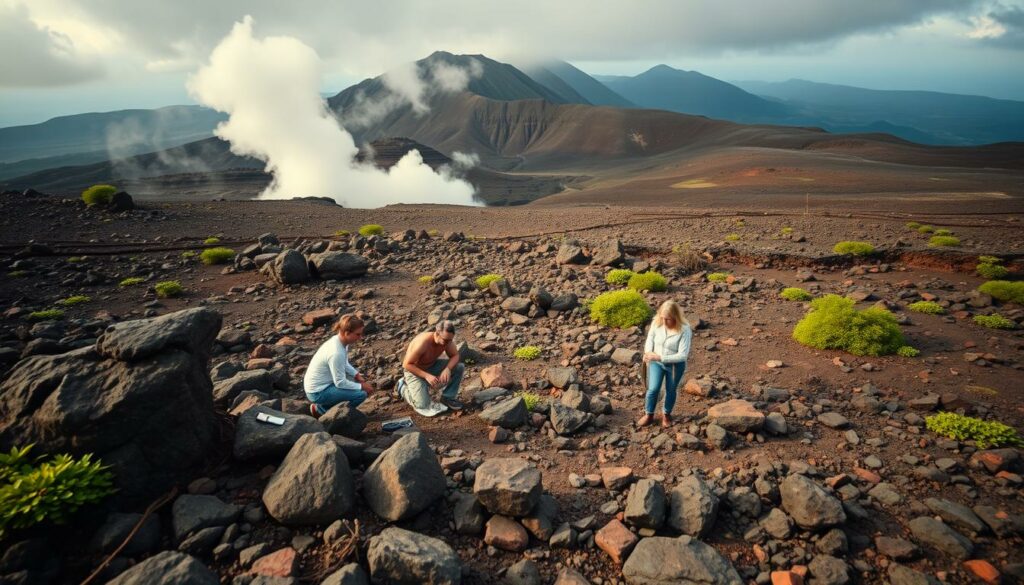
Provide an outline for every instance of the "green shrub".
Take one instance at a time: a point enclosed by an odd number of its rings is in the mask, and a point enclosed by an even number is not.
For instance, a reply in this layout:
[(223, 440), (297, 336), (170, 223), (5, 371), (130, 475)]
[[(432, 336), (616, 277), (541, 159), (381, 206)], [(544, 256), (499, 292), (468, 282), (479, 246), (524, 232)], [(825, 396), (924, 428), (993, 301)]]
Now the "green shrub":
[(1014, 329), (1016, 326), (1015, 322), (999, 314), (994, 314), (990, 315), (977, 315), (972, 318), (973, 322), (984, 327), (992, 329)]
[(932, 233), (933, 232), (935, 228), (933, 226), (927, 225), (922, 225), (916, 229), (918, 232), (924, 234)]
[(734, 221), (734, 226), (737, 227), (741, 227), (739, 228), (745, 227), (745, 221), (742, 219), (737, 219), (735, 220)]
[(513, 354), (516, 359), (526, 361), (532, 360), (540, 357), (542, 351), (540, 347), (531, 345), (527, 345), (515, 349)]
[(334, 232), (334, 236), (339, 237), (347, 237), (351, 235), (349, 231), (347, 230), (338, 230)]
[(603, 293), (593, 300), (590, 305), (590, 318), (602, 325), (617, 328), (625, 328), (643, 324), (649, 320), (653, 312), (642, 295), (634, 290), (620, 290)]
[(100, 204), (110, 204), (114, 194), (117, 193), (117, 188), (111, 185), (99, 184), (90, 187), (83, 191), (81, 195), (82, 200), (89, 206)]
[(952, 231), (951, 231), (947, 229), (938, 229), (934, 231), (934, 235), (937, 236), (948, 236), (952, 235)]
[(914, 221), (910, 221), (912, 222), (908, 222), (904, 225), (911, 230), (916, 230), (920, 228), (922, 224), (919, 224), (921, 223)]
[(98, 461), (93, 462), (89, 453), (76, 460), (66, 454), (54, 456), (46, 461), (30, 461), (28, 455), (32, 445), (20, 449), (12, 448), (9, 454), (0, 454), (0, 540), (8, 536), (11, 530), (27, 528), (44, 521), (62, 524), (83, 505), (96, 502), (113, 493), (111, 473)]
[(141, 277), (129, 277), (122, 280), (119, 284), (120, 287), (124, 287), (133, 286), (145, 282), (145, 279)]
[(184, 288), (179, 281), (163, 281), (156, 284), (154, 288), (158, 297), (163, 298), (170, 298), (179, 296), (184, 292)]
[(234, 250), (226, 247), (216, 247), (203, 250), (200, 254), (200, 259), (204, 265), (222, 264), (233, 260), (235, 256)]
[(422, 275), (417, 279), (420, 284), (428, 284), (432, 282), (433, 280), (433, 276), (429, 275)]
[(938, 315), (947, 313), (944, 307), (938, 303), (933, 301), (918, 301), (910, 304), (908, 308), (910, 311), (929, 314), (934, 314)]
[(979, 448), (985, 449), (990, 447), (1011, 446), (1020, 446), (1022, 442), (1015, 429), (997, 421), (986, 421), (976, 418), (948, 412), (941, 412), (936, 415), (925, 417), (926, 427), (937, 434), (945, 437), (962, 441), (973, 440)]
[(73, 257), (68, 257), (66, 261), (70, 263), (79, 263), (84, 262), (87, 260), (87, 256), (71, 256)]
[(713, 273), (709, 273), (706, 277), (709, 282), (725, 282), (729, 275), (728, 273), (718, 272)]
[(983, 255), (978, 257), (978, 264), (1003, 264), (1003, 259), (994, 256), (988, 255)]
[(377, 224), (367, 224), (360, 227), (358, 231), (359, 234), (365, 237), (384, 234), (384, 229), (381, 225)]
[(536, 393), (526, 391), (522, 391), (516, 395), (522, 398), (528, 411), (533, 411), (542, 404), (542, 399), (540, 395)]
[(207, 245), (217, 244), (220, 243), (220, 238), (213, 236), (206, 238), (203, 243)]
[(190, 251), (185, 251), (181, 253), (181, 257), (184, 259), (189, 259), (193, 258), (197, 256), (197, 253), (194, 251), (188, 250)]
[(26, 277), (29, 273), (24, 270), (15, 270), (7, 273), (9, 277), (14, 278), (21, 278)]
[(503, 275), (490, 273), (480, 276), (475, 279), (476, 286), (480, 289), (487, 289), (491, 283), (500, 280), (504, 279)]
[(33, 321), (54, 320), (62, 320), (65, 315), (63, 311), (59, 309), (46, 309), (48, 310), (43, 310), (32, 312), (28, 315), (28, 319)]
[(952, 247), (959, 246), (960, 242), (959, 238), (952, 236), (935, 235), (930, 238), (929, 243), (929, 247)]
[(731, 233), (727, 235), (723, 238), (727, 241), (732, 242), (737, 241), (741, 239), (740, 235), (735, 233)]
[(984, 283), (978, 287), (979, 291), (999, 300), (1006, 302), (1013, 302), (1019, 304), (1024, 305), (1024, 281), (1020, 282), (1015, 282), (1000, 280), (994, 280)]
[(900, 356), (909, 358), (916, 357), (920, 354), (920, 351), (908, 345), (904, 345), (898, 349), (896, 353)]
[(786, 300), (793, 301), (807, 301), (812, 299), (813, 297), (810, 293), (803, 289), (798, 287), (786, 287), (780, 293), (780, 297)]
[(58, 304), (68, 307), (89, 302), (91, 301), (91, 297), (83, 295), (75, 295), (58, 301)]
[(995, 280), (1003, 278), (1008, 275), (1009, 271), (1006, 267), (995, 264), (985, 263), (981, 263), (976, 266), (976, 271), (978, 275), (989, 280)]
[(874, 246), (867, 242), (853, 241), (841, 241), (834, 246), (833, 251), (839, 254), (847, 254), (857, 256), (866, 256), (874, 253), (875, 249)]
[(428, 236), (433, 237), (438, 237), (440, 234), (439, 230), (435, 229), (432, 229), (427, 231)]
[(794, 231), (792, 227), (790, 227), (786, 226), (786, 227), (781, 228), (781, 234), (786, 235), (791, 235)]
[(636, 274), (630, 277), (627, 283), (628, 288), (639, 291), (644, 291), (661, 292), (667, 290), (668, 284), (664, 276), (657, 272), (653, 271)]
[(889, 311), (874, 307), (859, 311), (854, 308), (854, 300), (830, 294), (812, 301), (809, 311), (793, 330), (793, 338), (802, 344), (819, 349), (840, 349), (855, 355), (866, 355), (877, 356), (895, 353), (901, 347), (905, 345), (903, 336), (895, 317)]
[(606, 276), (605, 281), (607, 284), (618, 285), (624, 285), (636, 274), (632, 270), (624, 269), (612, 269)]

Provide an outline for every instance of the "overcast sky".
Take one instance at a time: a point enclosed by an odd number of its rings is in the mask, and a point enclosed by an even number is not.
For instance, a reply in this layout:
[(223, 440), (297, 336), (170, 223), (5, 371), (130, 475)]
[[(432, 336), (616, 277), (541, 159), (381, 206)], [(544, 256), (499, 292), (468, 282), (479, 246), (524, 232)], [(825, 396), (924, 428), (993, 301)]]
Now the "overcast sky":
[(208, 59), (211, 49), (247, 14), (253, 17), (258, 35), (291, 35), (317, 50), (329, 70), (322, 91), (333, 93), (363, 79), (439, 50), (517, 61), (537, 56), (565, 59), (589, 73), (634, 75), (660, 62), (724, 79), (780, 81), (795, 78), (881, 89), (922, 89), (1024, 100), (1024, 0), (606, 0), (518, 1), (456, 0), (367, 2), (343, 0), (0, 0), (0, 126), (35, 123), (63, 114), (190, 103), (184, 79)]

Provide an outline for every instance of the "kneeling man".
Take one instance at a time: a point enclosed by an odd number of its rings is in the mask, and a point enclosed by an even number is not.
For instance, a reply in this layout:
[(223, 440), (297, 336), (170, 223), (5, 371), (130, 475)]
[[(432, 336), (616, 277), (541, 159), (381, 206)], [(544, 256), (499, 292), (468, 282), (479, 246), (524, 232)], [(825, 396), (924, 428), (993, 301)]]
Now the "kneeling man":
[[(425, 416), (433, 416), (450, 408), (454, 410), (460, 410), (465, 407), (457, 398), (465, 367), (460, 361), (460, 356), (454, 342), (455, 326), (451, 321), (443, 320), (438, 322), (434, 330), (418, 334), (409, 345), (403, 363), (403, 379), (399, 385), (399, 393), (413, 408), (418, 413)], [(443, 406), (433, 403), (430, 390), (442, 388), (440, 401)]]

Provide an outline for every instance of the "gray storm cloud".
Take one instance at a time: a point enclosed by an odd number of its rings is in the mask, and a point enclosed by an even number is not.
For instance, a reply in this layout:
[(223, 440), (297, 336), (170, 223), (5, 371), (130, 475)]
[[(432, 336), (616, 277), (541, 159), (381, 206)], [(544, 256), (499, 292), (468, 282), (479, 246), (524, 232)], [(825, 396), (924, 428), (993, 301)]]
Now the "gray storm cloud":
[[(295, 38), (278, 36), (260, 39), (253, 37), (253, 20), (246, 16), (213, 50), (207, 63), (188, 79), (188, 90), (201, 104), (229, 114), (229, 120), (218, 125), (216, 135), (230, 142), (233, 153), (262, 159), (274, 180), (261, 197), (278, 199), (302, 196), (329, 196), (348, 207), (373, 208), (395, 203), (441, 203), (475, 205), (473, 187), (443, 167), (436, 173), (424, 163), (418, 151), (412, 150), (387, 172), (355, 161), (358, 149), (352, 137), (328, 110), (319, 93), (322, 73), (321, 61), (314, 50)], [(406, 93), (399, 97), (414, 107), (426, 108), (425, 104), (414, 101), (424, 90), (416, 90), (414, 78), (403, 78), (400, 85)]]

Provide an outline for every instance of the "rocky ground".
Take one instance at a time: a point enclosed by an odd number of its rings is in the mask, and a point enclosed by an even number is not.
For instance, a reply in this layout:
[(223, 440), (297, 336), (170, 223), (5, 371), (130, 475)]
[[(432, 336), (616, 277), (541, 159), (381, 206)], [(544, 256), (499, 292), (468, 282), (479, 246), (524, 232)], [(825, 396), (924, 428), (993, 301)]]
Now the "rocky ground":
[[(1024, 427), (1023, 309), (973, 292), (983, 280), (972, 273), (977, 254), (999, 254), (1018, 275), (1024, 240), (1016, 215), (954, 216), (857, 210), (763, 215), (731, 211), (592, 207), (481, 209), (435, 206), (348, 210), (315, 202), (226, 202), (158, 204), (120, 213), (84, 208), (77, 202), (10, 194), (0, 197), (0, 311), (0, 448), (31, 441), (53, 450), (92, 451), (116, 467), (121, 496), (83, 513), (67, 527), (46, 526), (7, 538), (0, 582), (80, 582), (115, 551), (151, 503), (178, 486), (95, 579), (153, 583), (154, 575), (181, 575), (182, 582), (327, 583), (390, 582), (627, 583), (844, 583), (1013, 582), (1024, 575), (1021, 461), (1017, 449), (988, 449), (938, 436), (924, 427), (924, 417), (944, 409)], [(652, 306), (676, 298), (697, 328), (673, 428), (635, 428), (644, 400), (638, 369), (644, 331), (594, 326), (581, 303), (615, 287), (604, 282), (610, 264), (658, 270), (670, 280), (668, 292), (646, 294)], [(918, 357), (865, 358), (802, 347), (790, 335), (807, 306), (777, 297), (786, 285), (852, 296), (864, 307), (879, 303), (896, 313)], [(468, 367), (461, 397), (472, 405), (465, 413), (422, 419), (391, 394), (406, 340), (440, 318), (456, 319)], [(338, 408), (317, 421), (310, 417), (300, 388), (303, 369), (337, 315), (359, 311), (369, 323), (367, 340), (352, 350), (352, 362), (382, 389), (357, 410)], [(949, 252), (927, 248), (927, 237), (903, 226), (912, 219), (953, 230), (962, 244)], [(203, 266), (193, 255), (211, 235), (241, 254), (226, 266)], [(873, 261), (858, 261), (830, 253), (838, 240), (868, 240), (883, 252)], [(59, 320), (29, 321), (28, 316), (75, 295), (89, 296)], [(1016, 331), (988, 330), (969, 318), (996, 311), (1017, 322)], [(367, 223), (384, 224), (388, 235), (372, 239), (333, 234)], [(153, 286), (178, 279), (186, 291), (179, 298), (157, 299)], [(937, 299), (948, 315), (912, 314), (909, 302)], [(392, 434), (381, 431), (381, 421), (411, 415), (416, 427)], [(543, 349), (538, 360), (516, 361), (511, 351), (527, 344)], [(477, 290), (473, 278), (500, 273), (508, 284)], [(272, 411), (287, 420), (282, 428), (257, 422), (256, 413)], [(531, 413), (518, 395), (525, 390), (542, 398)], [(728, 282), (708, 283), (709, 271), (727, 272)]]

